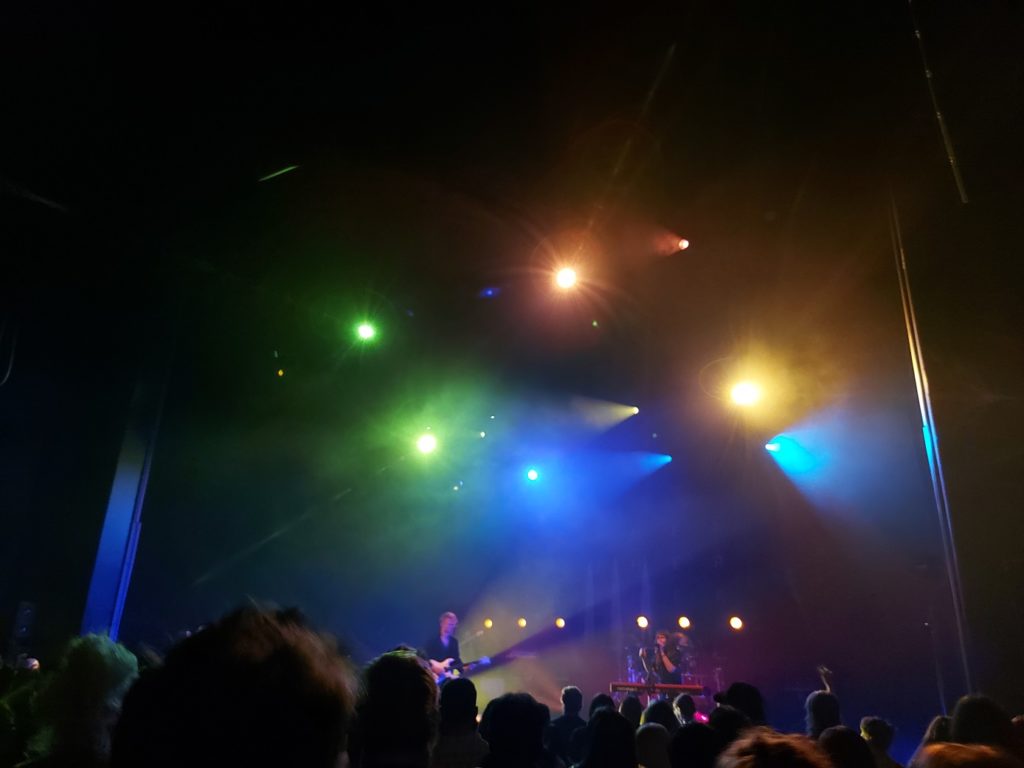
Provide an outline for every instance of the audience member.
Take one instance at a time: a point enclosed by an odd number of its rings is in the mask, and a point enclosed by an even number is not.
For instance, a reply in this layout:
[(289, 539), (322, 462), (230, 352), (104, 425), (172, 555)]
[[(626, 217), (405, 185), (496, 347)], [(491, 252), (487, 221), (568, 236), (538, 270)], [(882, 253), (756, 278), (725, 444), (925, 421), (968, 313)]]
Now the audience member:
[(431, 756), (431, 768), (477, 768), (488, 751), (488, 743), (477, 733), (477, 693), (475, 685), (467, 678), (456, 678), (445, 683), (440, 690), (440, 713), (439, 736)]
[(630, 694), (623, 699), (619, 706), (619, 713), (623, 715), (630, 723), (632, 727), (636, 730), (640, 727), (644, 709), (643, 705), (640, 700), (636, 695)]
[(103, 766), (109, 762), (111, 736), (121, 709), (122, 700), (138, 675), (138, 665), (134, 655), (105, 636), (88, 635), (72, 640), (56, 668), (35, 697), (33, 709), (37, 729), (29, 745), (30, 760), (22, 764), (26, 766)]
[(613, 710), (613, 712), (616, 708), (614, 700), (609, 694), (603, 693), (598, 693), (592, 700), (589, 707), (588, 718), (592, 718), (597, 710), (604, 708)]
[(363, 692), (356, 709), (353, 748), (350, 752), (354, 768), (425, 768), (429, 763), (431, 749), (437, 736), (439, 716), (437, 686), (427, 664), (412, 651), (400, 650), (384, 654), (368, 665), (363, 677)]
[(489, 701), (480, 717), (478, 732), (483, 739), (488, 742), (490, 741), (490, 736), (489, 738), (491, 718), (496, 699), (493, 699)]
[[(568, 749), (569, 764), (576, 764), (582, 762), (587, 756), (589, 749), (592, 729), (588, 727), (576, 729), (571, 736)], [(615, 702), (609, 694), (599, 693), (592, 699), (589, 709), (589, 720), (592, 721), (597, 711), (604, 709), (615, 711)]]
[(924, 746), (909, 764), (908, 768), (1022, 768), (1022, 763), (1001, 749), (987, 745), (950, 743), (935, 743)]
[(863, 717), (860, 726), (861, 737), (865, 740), (872, 753), (876, 768), (903, 768), (899, 763), (892, 759), (888, 753), (894, 738), (895, 731), (890, 722), (878, 717)]
[(599, 708), (591, 719), (587, 726), (589, 744), (586, 754), (580, 764), (581, 768), (636, 768), (637, 764), (635, 742), (635, 733), (628, 721), (613, 709)]
[(576, 765), (580, 763), (586, 755), (589, 742), (589, 729), (585, 726), (574, 731), (570, 738), (567, 754), (568, 760), (566, 761), (568, 765)]
[(797, 735), (783, 735), (764, 727), (757, 727), (750, 730), (721, 755), (717, 763), (717, 768), (832, 768), (827, 756), (816, 744), (805, 737)]
[(564, 763), (569, 761), (569, 743), (573, 732), (577, 729), (585, 726), (586, 722), (579, 714), (583, 704), (583, 695), (580, 689), (574, 686), (567, 686), (561, 690), (561, 699), (563, 711), (562, 715), (551, 720), (548, 730), (548, 746)]
[(552, 750), (547, 738), (551, 721), (551, 716), (550, 709), (546, 704), (538, 703), (542, 716), (542, 754), (537, 764), (537, 768), (565, 768), (565, 764), (561, 757)]
[(689, 723), (682, 726), (671, 738), (669, 748), (669, 755), (671, 768), (714, 768), (715, 761), (719, 753), (720, 740), (718, 735), (710, 726), (700, 723)]
[(692, 696), (684, 693), (677, 696), (673, 703), (673, 707), (675, 714), (681, 725), (686, 725), (695, 721), (696, 709), (696, 705)]
[(911, 759), (909, 764), (913, 764), (918, 756), (921, 755), (925, 747), (931, 744), (938, 743), (945, 743), (950, 741), (951, 729), (951, 718), (944, 715), (938, 715), (931, 720), (925, 732), (919, 745)]
[(981, 744), (1010, 750), (1013, 741), (1011, 718), (996, 702), (987, 696), (974, 694), (962, 697), (957, 703), (951, 719), (951, 741), (960, 744)]
[(1012, 718), (1011, 724), (1013, 743), (1013, 753), (1020, 759), (1024, 760), (1024, 715), (1017, 715)]
[(718, 693), (713, 697), (716, 702), (734, 707), (744, 713), (754, 725), (764, 725), (766, 721), (763, 698), (759, 689), (751, 684), (743, 682), (735, 682), (723, 693)]
[(549, 717), (546, 709), (527, 693), (508, 693), (493, 701), (489, 719), (488, 739), (490, 751), (481, 764), (483, 768), (535, 768), (543, 756), (543, 733)]
[(658, 723), (648, 723), (643, 725), (636, 731), (635, 740), (637, 762), (641, 768), (669, 768), (668, 749), (670, 738), (668, 730)]
[(823, 731), (831, 727), (842, 725), (838, 698), (830, 691), (817, 690), (811, 693), (806, 700), (805, 704), (806, 720), (806, 733), (812, 739), (817, 740)]
[(178, 644), (169, 652), (163, 666), (143, 674), (125, 697), (122, 714), (113, 736), (111, 768), (211, 768), (237, 764), (249, 768), (299, 766), (335, 768), (342, 753), (354, 703), (354, 682), (349, 666), (326, 641), (301, 624), (295, 617), (246, 607), (227, 616)]
[(828, 755), (835, 768), (875, 768), (874, 758), (868, 745), (856, 730), (844, 726), (834, 726), (824, 730), (818, 740), (819, 744)]
[(39, 669), (33, 669), (20, 665), (0, 667), (0, 686), (0, 697), (0, 758), (9, 761), (0, 765), (8, 765), (20, 761), (26, 753), (29, 740), (36, 728), (32, 705), (37, 691), (44, 679)]
[(746, 714), (730, 705), (720, 705), (713, 710), (709, 717), (709, 725), (718, 736), (720, 749), (723, 750), (735, 741), (745, 731), (751, 728), (752, 724)]
[(641, 718), (641, 724), (653, 723), (657, 723), (665, 727), (669, 734), (673, 733), (681, 726), (674, 713), (672, 706), (667, 700), (660, 699), (650, 703), (644, 711)]
[(949, 716), (943, 715), (938, 715), (932, 719), (928, 726), (922, 739), (922, 744), (942, 743), (951, 741), (952, 724), (952, 720)]

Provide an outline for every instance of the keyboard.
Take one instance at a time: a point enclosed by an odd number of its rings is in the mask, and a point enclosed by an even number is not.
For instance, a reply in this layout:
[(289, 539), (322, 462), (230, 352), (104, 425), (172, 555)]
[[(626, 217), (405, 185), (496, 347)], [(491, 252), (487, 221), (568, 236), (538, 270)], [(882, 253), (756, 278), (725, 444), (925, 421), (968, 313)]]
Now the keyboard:
[(627, 682), (617, 681), (609, 684), (609, 689), (611, 693), (621, 692), (647, 694), (680, 694), (685, 693), (699, 696), (704, 695), (705, 687), (697, 684), (649, 684), (641, 682)]

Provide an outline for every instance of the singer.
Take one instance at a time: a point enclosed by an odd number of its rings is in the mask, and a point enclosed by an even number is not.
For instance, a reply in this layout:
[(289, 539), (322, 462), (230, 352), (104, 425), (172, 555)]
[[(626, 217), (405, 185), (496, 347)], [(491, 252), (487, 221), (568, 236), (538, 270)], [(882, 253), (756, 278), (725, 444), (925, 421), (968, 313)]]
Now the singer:
[(679, 649), (675, 643), (669, 644), (669, 636), (666, 630), (659, 630), (655, 636), (656, 643), (654, 647), (641, 649), (640, 655), (646, 674), (646, 680), (647, 684), (670, 683), (680, 683), (680, 677), (681, 655)]

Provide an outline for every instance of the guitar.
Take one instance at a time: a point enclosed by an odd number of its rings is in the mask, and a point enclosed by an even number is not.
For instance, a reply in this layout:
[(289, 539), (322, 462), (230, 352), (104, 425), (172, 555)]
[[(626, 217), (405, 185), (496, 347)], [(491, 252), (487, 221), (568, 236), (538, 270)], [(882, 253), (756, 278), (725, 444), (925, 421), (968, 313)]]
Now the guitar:
[(439, 686), (449, 679), (453, 679), (467, 675), (478, 669), (486, 667), (491, 665), (491, 659), (485, 656), (473, 661), (464, 663), (461, 670), (450, 667), (455, 659), (449, 658), (441, 662), (430, 660), (430, 665), (432, 669), (438, 669), (441, 671), (435, 673), (435, 682)]

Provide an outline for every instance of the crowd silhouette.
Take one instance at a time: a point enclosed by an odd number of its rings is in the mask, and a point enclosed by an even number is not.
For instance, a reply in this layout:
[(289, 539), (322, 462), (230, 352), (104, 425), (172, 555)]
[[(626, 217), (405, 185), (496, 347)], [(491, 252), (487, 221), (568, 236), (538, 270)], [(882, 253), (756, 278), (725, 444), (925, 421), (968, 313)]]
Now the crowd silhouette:
[[(301, 766), (311, 768), (798, 768), (896, 768), (899, 764), (889, 754), (895, 730), (885, 719), (870, 714), (853, 729), (842, 722), (839, 697), (823, 669), (824, 688), (808, 694), (805, 734), (782, 734), (769, 727), (760, 690), (740, 681), (715, 697), (715, 707), (703, 718), (690, 695), (643, 704), (635, 695), (617, 701), (603, 692), (593, 697), (583, 719), (585, 699), (579, 687), (565, 686), (557, 716), (527, 692), (504, 693), (478, 712), (476, 686), (466, 677), (447, 680), (439, 689), (428, 663), (412, 647), (400, 646), (359, 669), (297, 612), (246, 607), (229, 614), (176, 644), (164, 657), (139, 660), (124, 647), (96, 634), (74, 639), (53, 669), (26, 662), (0, 668), (0, 767), (169, 768), (227, 766)], [(1012, 717), (992, 699), (978, 694), (962, 697), (951, 716), (934, 718), (909, 763), (913, 768), (972, 766), (1024, 768), (1024, 719)]]

